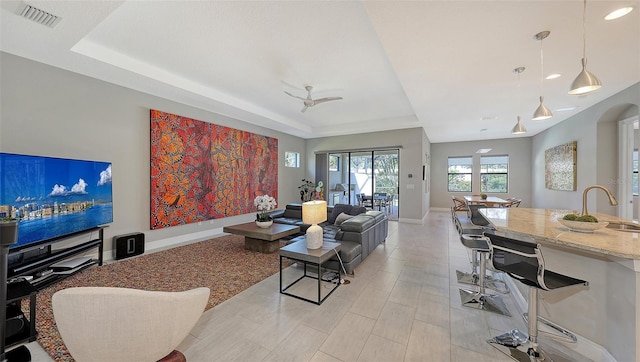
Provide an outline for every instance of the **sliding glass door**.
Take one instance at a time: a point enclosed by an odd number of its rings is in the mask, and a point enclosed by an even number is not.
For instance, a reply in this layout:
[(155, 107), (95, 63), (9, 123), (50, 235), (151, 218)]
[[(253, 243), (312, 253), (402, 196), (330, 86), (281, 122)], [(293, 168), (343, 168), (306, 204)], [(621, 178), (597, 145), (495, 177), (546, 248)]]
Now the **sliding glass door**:
[(399, 165), (398, 150), (383, 150), (379, 151), (373, 151), (374, 187), (373, 191), (374, 197), (374, 206), (388, 213), (397, 217), (398, 213), (397, 203), (398, 199), (399, 183)]
[(387, 212), (391, 216), (398, 217), (398, 199), (399, 149), (373, 150), (346, 152), (328, 152), (326, 161), (329, 186), (327, 197), (328, 205), (334, 205), (340, 203), (345, 203), (364, 206), (368, 208)]

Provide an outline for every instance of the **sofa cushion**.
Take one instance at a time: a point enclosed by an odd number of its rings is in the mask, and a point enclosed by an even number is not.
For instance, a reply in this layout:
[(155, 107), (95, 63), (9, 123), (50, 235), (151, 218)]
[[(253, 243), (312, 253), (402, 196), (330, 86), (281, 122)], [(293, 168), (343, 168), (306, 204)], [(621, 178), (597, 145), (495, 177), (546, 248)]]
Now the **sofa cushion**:
[(345, 221), (353, 217), (353, 215), (350, 215), (343, 212), (337, 216), (335, 220), (334, 225), (339, 226)]
[(302, 208), (300, 204), (288, 204), (285, 209), (281, 216), (285, 218), (296, 219), (302, 219)]
[[(350, 262), (361, 255), (362, 251), (362, 247), (359, 243), (351, 241), (340, 241), (341, 248), (338, 254), (343, 263), (347, 263)], [(335, 254), (331, 259), (333, 260), (337, 260)]]
[(363, 206), (353, 205), (352, 204), (351, 209), (348, 213), (350, 215), (356, 216), (367, 212), (366, 208)]
[(323, 226), (323, 238), (328, 239), (334, 239), (334, 240), (330, 240), (335, 242), (335, 238), (336, 233), (340, 231), (340, 227), (332, 224), (327, 224)]
[(386, 218), (386, 214), (380, 211), (368, 211), (367, 210), (366, 215), (371, 216), (375, 218), (376, 222), (379, 222)]
[(302, 221), (301, 220), (297, 218), (280, 217), (273, 220), (273, 221), (277, 223), (291, 225), (298, 225), (302, 224)]
[(337, 217), (339, 215), (342, 213), (350, 214), (351, 209), (353, 205), (343, 204), (335, 204), (332, 211), (328, 218), (327, 222), (331, 224), (334, 224)]
[(357, 215), (343, 222), (340, 227), (343, 232), (353, 232), (360, 233), (374, 226), (375, 222), (375, 218), (371, 216), (365, 215)]

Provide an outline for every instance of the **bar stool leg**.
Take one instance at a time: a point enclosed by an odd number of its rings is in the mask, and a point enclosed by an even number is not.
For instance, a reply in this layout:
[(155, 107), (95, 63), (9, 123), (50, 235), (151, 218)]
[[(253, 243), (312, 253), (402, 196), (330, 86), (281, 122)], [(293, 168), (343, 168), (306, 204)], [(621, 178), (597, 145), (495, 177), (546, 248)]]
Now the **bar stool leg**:
[(527, 323), (528, 335), (518, 329), (514, 329), (493, 338), (487, 341), (501, 352), (520, 362), (555, 361), (547, 353), (542, 350), (538, 343), (538, 289), (534, 287), (529, 288), (528, 303), (528, 319)]
[(457, 279), (458, 283), (468, 284), (473, 285), (478, 285), (479, 276), (477, 272), (478, 264), (478, 253), (476, 249), (472, 249), (472, 272), (468, 273), (456, 270)]
[(478, 251), (480, 258), (479, 283), (478, 281), (479, 291), (475, 291), (463, 289), (459, 289), (461, 301), (463, 306), (481, 310), (489, 311), (501, 315), (512, 316), (499, 295), (485, 294), (485, 282), (486, 272), (487, 252), (482, 252)]
[[(472, 249), (472, 272), (468, 273), (456, 270), (457, 282), (463, 284), (475, 285), (477, 286), (479, 285), (478, 262), (478, 252), (476, 249)], [(504, 281), (485, 274), (485, 279), (484, 286), (497, 292), (503, 294), (509, 294), (510, 290)]]

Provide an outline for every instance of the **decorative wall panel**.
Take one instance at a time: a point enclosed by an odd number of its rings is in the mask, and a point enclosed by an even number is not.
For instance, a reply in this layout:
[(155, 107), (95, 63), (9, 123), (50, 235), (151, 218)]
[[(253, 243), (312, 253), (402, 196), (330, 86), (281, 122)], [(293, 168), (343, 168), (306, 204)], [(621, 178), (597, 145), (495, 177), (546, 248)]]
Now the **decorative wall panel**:
[(277, 199), (278, 179), (278, 140), (273, 138), (155, 110), (150, 111), (151, 148), (151, 229), (155, 229), (256, 212), (253, 201), (256, 196), (267, 194)]
[(561, 145), (545, 150), (545, 186), (547, 189), (564, 191), (576, 191), (577, 179), (577, 141), (573, 141), (566, 144)]

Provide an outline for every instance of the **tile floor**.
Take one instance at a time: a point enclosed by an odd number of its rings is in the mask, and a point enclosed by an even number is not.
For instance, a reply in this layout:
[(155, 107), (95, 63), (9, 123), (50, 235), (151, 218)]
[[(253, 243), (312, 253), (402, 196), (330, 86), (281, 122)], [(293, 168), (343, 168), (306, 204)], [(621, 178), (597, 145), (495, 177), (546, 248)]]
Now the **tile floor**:
[[(512, 361), (485, 342), (488, 338), (515, 327), (526, 330), (510, 295), (505, 296), (504, 301), (515, 317), (506, 317), (461, 306), (455, 270), (470, 271), (468, 251), (461, 244), (447, 212), (431, 212), (424, 225), (390, 222), (388, 238), (357, 268), (355, 277), (347, 277), (350, 283), (341, 286), (320, 306), (279, 294), (279, 278), (277, 274), (257, 284), (205, 313), (190, 335), (179, 347), (189, 361), (472, 361)], [(35, 342), (28, 345), (36, 361), (50, 360)], [(285, 274), (287, 281), (301, 270), (292, 266)]]

